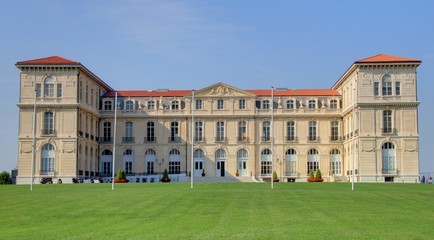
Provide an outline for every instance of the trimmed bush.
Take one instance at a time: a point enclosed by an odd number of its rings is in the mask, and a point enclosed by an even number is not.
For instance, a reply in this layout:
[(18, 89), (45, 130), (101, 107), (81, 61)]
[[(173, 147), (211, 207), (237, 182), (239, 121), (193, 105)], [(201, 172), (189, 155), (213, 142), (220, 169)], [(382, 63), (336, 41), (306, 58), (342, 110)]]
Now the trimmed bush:
[(5, 171), (4, 171), (0, 173), (0, 185), (11, 184), (12, 184), (12, 179), (9, 173)]

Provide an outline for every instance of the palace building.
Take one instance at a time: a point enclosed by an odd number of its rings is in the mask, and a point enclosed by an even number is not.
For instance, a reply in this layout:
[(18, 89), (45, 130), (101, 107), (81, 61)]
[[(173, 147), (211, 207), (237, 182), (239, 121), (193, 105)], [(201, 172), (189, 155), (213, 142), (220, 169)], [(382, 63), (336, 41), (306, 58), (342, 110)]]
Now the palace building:
[(33, 180), (36, 184), (43, 178), (61, 179), (65, 182), (71, 182), (73, 178), (112, 177), (112, 171), (123, 170), (131, 181), (153, 176), (158, 177), (164, 169), (168, 170), (171, 177), (185, 182), (191, 174), (198, 177), (205, 173), (205, 178), (229, 177), (242, 179), (246, 177), (260, 181), (269, 180), (274, 170), (281, 181), (306, 181), (310, 172), (320, 170), (326, 182), (354, 181), (359, 182), (417, 182), (419, 175), (419, 145), (417, 79), (417, 67), (421, 64), (420, 60), (379, 54), (375, 56), (355, 61), (329, 89), (241, 89), (226, 83), (218, 83), (195, 91), (163, 89), (153, 90), (115, 90), (79, 62), (56, 56), (17, 62), (16, 66), (20, 71), (18, 154), (18, 184), (28, 184)]

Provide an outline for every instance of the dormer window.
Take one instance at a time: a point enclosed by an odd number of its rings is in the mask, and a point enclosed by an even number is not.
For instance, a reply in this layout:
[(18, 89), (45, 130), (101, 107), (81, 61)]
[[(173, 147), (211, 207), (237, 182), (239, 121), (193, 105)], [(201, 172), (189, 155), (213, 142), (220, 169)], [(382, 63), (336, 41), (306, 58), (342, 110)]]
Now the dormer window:
[(316, 101), (314, 100), (309, 100), (308, 104), (308, 108), (311, 109), (315, 109), (316, 107)]
[(112, 110), (112, 102), (108, 100), (107, 99), (104, 103), (104, 110)]
[(174, 110), (178, 110), (179, 108), (179, 101), (178, 100), (174, 100), (173, 102), (172, 100), (172, 104), (171, 109)]

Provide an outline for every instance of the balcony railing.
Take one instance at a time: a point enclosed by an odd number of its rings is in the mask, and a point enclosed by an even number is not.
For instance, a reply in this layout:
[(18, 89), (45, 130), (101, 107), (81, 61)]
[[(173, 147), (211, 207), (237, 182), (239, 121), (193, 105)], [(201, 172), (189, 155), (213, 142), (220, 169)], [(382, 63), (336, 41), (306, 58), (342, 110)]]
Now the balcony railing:
[(297, 142), (298, 140), (299, 139), (295, 136), (288, 136), (284, 139), (288, 142)]
[(249, 142), (249, 138), (247, 137), (237, 137), (237, 141), (240, 142)]
[(42, 135), (55, 135), (56, 133), (57, 132), (53, 129), (42, 129), (41, 132), (42, 130)]
[(202, 136), (198, 136), (200, 137), (194, 137), (194, 141), (197, 142), (201, 142), (205, 141), (205, 138)]
[(398, 133), (396, 132), (398, 132), (396, 128), (382, 128), (382, 134), (387, 135), (394, 135)]
[(261, 139), (261, 141), (266, 142), (271, 141), (271, 137), (269, 136), (262, 136)]
[(122, 142), (125, 143), (134, 143), (135, 142), (135, 138), (133, 137), (122, 137)]
[(172, 143), (176, 143), (181, 142), (181, 138), (177, 136), (171, 136), (173, 137), (169, 137), (168, 140), (168, 141)]
[(112, 137), (101, 137), (100, 139), (100, 143), (112, 143), (113, 139)]
[(148, 137), (144, 137), (144, 142), (147, 143), (152, 143), (157, 141), (157, 138), (152, 136), (146, 136)]
[(225, 137), (220, 137), (222, 136), (218, 137), (215, 137), (215, 141), (218, 142), (226, 142), (227, 140), (227, 138)]
[(329, 140), (332, 142), (339, 142), (343, 141), (343, 137), (341, 136), (330, 136)]
[(307, 141), (312, 142), (319, 142), (320, 141), (320, 137), (318, 136), (307, 136)]

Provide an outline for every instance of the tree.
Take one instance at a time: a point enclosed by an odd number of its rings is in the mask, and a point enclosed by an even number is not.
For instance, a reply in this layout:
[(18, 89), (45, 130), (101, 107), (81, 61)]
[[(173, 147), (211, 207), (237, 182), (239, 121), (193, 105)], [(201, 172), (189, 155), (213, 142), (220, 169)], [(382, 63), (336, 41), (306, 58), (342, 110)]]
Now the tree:
[(0, 173), (0, 185), (7, 184), (12, 184), (12, 179), (9, 173), (5, 171), (4, 171)]

